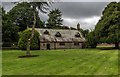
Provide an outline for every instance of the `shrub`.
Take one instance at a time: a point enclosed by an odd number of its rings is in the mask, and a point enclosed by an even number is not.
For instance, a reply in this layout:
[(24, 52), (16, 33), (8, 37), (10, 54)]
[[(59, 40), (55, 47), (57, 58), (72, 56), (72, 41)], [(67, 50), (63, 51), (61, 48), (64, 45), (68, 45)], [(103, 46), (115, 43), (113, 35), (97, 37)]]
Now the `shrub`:
[(90, 32), (87, 37), (87, 47), (94, 48), (96, 48), (97, 44), (97, 40), (94, 34), (94, 32)]
[[(32, 30), (27, 29), (25, 30), (24, 31), (19, 33), (20, 37), (19, 36), (18, 46), (20, 49), (25, 50), (27, 48), (27, 44), (28, 40), (31, 36), (31, 34)], [(33, 39), (31, 39), (30, 48), (31, 49), (36, 50), (37, 48), (38, 50), (40, 46), (39, 42), (40, 44), (39, 39), (39, 33), (35, 30)]]

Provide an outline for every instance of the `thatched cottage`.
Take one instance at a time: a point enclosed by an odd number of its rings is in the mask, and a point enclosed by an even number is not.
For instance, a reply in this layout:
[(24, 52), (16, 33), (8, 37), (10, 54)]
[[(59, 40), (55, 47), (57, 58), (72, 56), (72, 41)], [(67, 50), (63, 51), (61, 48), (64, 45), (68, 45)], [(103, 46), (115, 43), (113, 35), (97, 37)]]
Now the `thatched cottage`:
[(41, 50), (52, 49), (69, 49), (78, 48), (82, 48), (83, 46), (84, 41), (85, 43), (85, 39), (82, 35), (78, 30), (71, 30), (57, 29), (36, 29), (40, 34), (40, 48)]

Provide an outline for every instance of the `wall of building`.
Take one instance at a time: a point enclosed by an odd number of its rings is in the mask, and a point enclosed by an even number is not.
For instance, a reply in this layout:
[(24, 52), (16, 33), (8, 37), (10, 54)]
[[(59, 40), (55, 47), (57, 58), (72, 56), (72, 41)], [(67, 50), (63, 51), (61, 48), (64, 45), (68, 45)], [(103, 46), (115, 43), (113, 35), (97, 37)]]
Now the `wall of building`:
[(42, 50), (46, 50), (46, 47), (47, 43), (40, 43), (40, 49)]
[(50, 49), (77, 49), (82, 48), (82, 43), (79, 43), (79, 45), (75, 45), (74, 43), (63, 43), (65, 42), (61, 43), (65, 45), (61, 45), (60, 43), (40, 43), (40, 49), (42, 50), (46, 50), (47, 48), (47, 44), (50, 44)]
[(69, 49), (71, 45), (70, 44), (72, 43), (63, 43), (66, 45), (60, 45), (60, 43), (55, 43), (56, 49)]
[(54, 44), (55, 43), (40, 43), (40, 49), (42, 50), (46, 50), (47, 48), (47, 44), (50, 44), (50, 49), (55, 49)]
[(71, 48), (73, 49), (77, 49), (82, 48), (82, 43), (79, 43), (79, 45), (74, 45), (74, 43), (71, 43)]
[(55, 43), (50, 43), (50, 49), (55, 49), (54, 44)]

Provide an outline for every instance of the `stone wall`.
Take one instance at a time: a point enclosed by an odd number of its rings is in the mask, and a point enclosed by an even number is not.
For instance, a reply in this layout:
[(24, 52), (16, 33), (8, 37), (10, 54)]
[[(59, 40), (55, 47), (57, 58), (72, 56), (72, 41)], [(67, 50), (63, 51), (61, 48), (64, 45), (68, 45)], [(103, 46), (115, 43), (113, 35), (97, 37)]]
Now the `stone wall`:
[(41, 50), (45, 50), (46, 48), (47, 43), (40, 43), (40, 48)]
[(77, 49), (82, 48), (82, 43), (80, 43), (77, 45), (76, 45), (73, 43), (66, 43), (62, 42), (64, 43), (40, 43), (40, 49), (43, 50), (49, 49), (47, 45), (49, 44), (50, 45), (50, 49)]
[(56, 49), (69, 49), (70, 48), (70, 44), (72, 43), (63, 43), (66, 45), (60, 45), (60, 43), (56, 43), (56, 45), (55, 43)]
[(50, 49), (54, 49), (54, 43), (40, 43), (40, 48), (41, 50), (45, 50), (48, 49), (47, 44), (50, 44)]
[(72, 43), (71, 46), (72, 49), (77, 49), (82, 48), (82, 43), (79, 43), (79, 45), (74, 45), (74, 43)]

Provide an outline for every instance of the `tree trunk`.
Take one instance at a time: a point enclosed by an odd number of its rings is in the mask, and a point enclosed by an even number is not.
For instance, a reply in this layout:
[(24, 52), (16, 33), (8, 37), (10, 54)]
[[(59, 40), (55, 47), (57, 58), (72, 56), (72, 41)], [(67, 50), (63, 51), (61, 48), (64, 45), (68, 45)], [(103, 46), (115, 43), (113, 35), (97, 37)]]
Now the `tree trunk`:
[(30, 53), (30, 48), (31, 40), (34, 36), (35, 27), (36, 23), (36, 16), (34, 11), (34, 22), (33, 23), (31, 36), (28, 40), (27, 47), (26, 55), (28, 56), (32, 55)]
[(119, 49), (119, 42), (116, 42), (115, 45), (115, 49)]
[(30, 56), (31, 55), (30, 52), (30, 39), (28, 39), (27, 43), (27, 47), (26, 56)]

